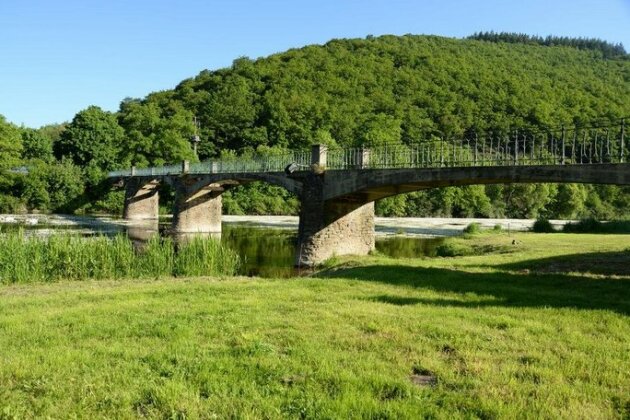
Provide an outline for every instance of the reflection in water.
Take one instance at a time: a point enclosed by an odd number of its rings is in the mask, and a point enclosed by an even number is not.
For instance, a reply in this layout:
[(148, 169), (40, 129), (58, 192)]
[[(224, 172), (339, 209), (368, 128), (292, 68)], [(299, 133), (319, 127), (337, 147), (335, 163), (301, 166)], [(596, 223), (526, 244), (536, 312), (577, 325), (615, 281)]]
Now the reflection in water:
[(293, 230), (246, 227), (231, 224), (223, 226), (222, 242), (229, 247), (238, 251), (243, 259), (241, 271), (242, 275), (265, 277), (284, 278), (302, 274), (294, 267), (295, 249), (297, 235)]
[(396, 258), (415, 258), (425, 256), (436, 256), (436, 250), (439, 245), (443, 244), (446, 238), (442, 237), (428, 238), (397, 236), (396, 237), (384, 238), (376, 241), (376, 250), (385, 255)]
[(127, 235), (132, 242), (134, 248), (138, 251), (143, 251), (146, 247), (147, 243), (149, 239), (159, 234), (159, 225), (158, 220), (150, 220), (148, 221), (144, 221), (140, 224), (132, 226), (128, 226), (126, 230)]
[(195, 237), (213, 237), (221, 240), (224, 245), (237, 251), (242, 259), (240, 274), (248, 276), (257, 276), (271, 278), (285, 278), (300, 275), (300, 271), (293, 267), (294, 261), (294, 249), (297, 236), (295, 231), (284, 229), (256, 228), (239, 224), (223, 224), (221, 233), (175, 233), (170, 231), (170, 220), (160, 220), (159, 227), (156, 220), (154, 225), (148, 226), (144, 225), (127, 227), (127, 234), (134, 242), (135, 249), (142, 250), (145, 243), (154, 235), (158, 233), (164, 236), (171, 236), (176, 243), (184, 243)]
[(173, 239), (175, 243), (180, 244), (185, 244), (194, 239), (195, 238), (211, 238), (221, 240), (222, 236), (222, 232), (167, 232), (167, 235)]
[[(222, 242), (229, 247), (238, 251), (244, 261), (241, 273), (244, 275), (253, 276), (283, 278), (303, 274), (293, 267), (295, 259), (295, 249), (297, 237), (295, 230), (245, 227), (236, 225), (224, 225)], [(396, 258), (409, 258), (425, 256), (435, 256), (437, 247), (444, 242), (446, 238), (429, 238), (397, 236), (392, 238), (377, 238), (376, 245), (376, 250), (385, 255)]]

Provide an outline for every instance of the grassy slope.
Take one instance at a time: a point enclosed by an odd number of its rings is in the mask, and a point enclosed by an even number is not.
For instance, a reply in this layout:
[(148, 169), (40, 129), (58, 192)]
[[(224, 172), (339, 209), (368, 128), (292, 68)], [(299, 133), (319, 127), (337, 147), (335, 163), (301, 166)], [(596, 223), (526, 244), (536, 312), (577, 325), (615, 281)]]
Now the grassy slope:
[[(323, 274), (321, 278), (285, 280), (235, 279), (221, 281), (209, 279), (64, 283), (0, 287), (0, 416), (109, 417), (155, 416), (224, 417), (415, 417), (426, 414), (441, 417), (526, 417), (605, 418), (630, 416), (630, 289), (629, 259), (630, 235), (479, 235), (472, 242), (508, 252), (483, 256), (421, 260), (393, 260), (381, 257), (349, 260)], [(437, 375), (437, 385), (419, 388), (409, 380), (413, 372)], [(586, 259), (595, 263), (576, 267), (597, 273), (553, 274), (561, 268)]]

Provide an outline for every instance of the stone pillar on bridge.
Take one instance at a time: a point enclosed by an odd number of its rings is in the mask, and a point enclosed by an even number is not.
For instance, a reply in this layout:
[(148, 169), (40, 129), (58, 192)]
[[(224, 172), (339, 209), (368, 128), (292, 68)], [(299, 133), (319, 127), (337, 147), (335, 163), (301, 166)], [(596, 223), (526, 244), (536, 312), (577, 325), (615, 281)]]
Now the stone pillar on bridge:
[(124, 204), (123, 217), (128, 220), (134, 220), (157, 219), (159, 208), (159, 196), (158, 191), (159, 183), (156, 179), (150, 180), (139, 178), (128, 178), (125, 183), (125, 200)]
[(222, 203), (221, 194), (223, 190), (219, 185), (213, 184), (201, 186), (195, 185), (195, 178), (183, 177), (172, 183), (175, 190), (175, 204), (173, 214), (172, 230), (175, 235), (181, 238), (194, 234), (201, 234), (220, 235), (221, 231), (221, 225)]
[[(298, 233), (298, 242), (296, 252), (296, 266), (312, 266), (317, 265), (334, 256), (347, 255), (365, 255), (374, 250), (375, 245), (374, 226), (374, 202), (366, 203), (362, 196), (352, 196), (329, 200), (324, 200), (324, 192), (325, 174), (313, 172), (304, 177)], [(315, 146), (313, 152), (312, 167), (325, 167), (326, 155), (325, 149), (320, 146)]]

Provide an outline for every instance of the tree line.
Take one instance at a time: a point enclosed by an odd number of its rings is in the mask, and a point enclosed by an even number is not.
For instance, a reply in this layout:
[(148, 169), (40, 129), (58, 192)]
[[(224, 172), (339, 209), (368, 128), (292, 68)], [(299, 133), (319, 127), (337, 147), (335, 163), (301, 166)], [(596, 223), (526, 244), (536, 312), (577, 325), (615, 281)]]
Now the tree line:
[[(385, 143), (411, 144), (438, 138), (457, 139), (477, 132), (508, 132), (516, 128), (584, 124), (598, 118), (613, 120), (630, 115), (630, 60), (574, 47), (580, 42), (556, 41), (511, 43), (508, 36), (490, 43), (477, 33), (469, 39), (454, 39), (432, 36), (389, 36), (333, 40), (323, 45), (313, 45), (254, 60), (241, 56), (230, 67), (213, 71), (207, 70), (178, 84), (174, 89), (152, 93), (141, 99), (124, 99), (117, 112), (107, 112), (95, 106), (79, 111), (70, 122), (38, 128), (17, 127), (0, 118), (0, 211), (38, 210), (60, 212), (119, 212), (123, 203), (122, 192), (112, 190), (102, 182), (107, 170), (167, 164), (187, 160), (199, 160), (254, 151), (271, 153), (289, 149), (304, 149), (315, 143), (343, 146), (373, 146)], [(379, 215), (413, 216), (578, 217), (617, 218), (628, 214), (630, 199), (628, 188), (587, 185), (517, 184), (436, 189), (392, 197), (376, 203)], [(250, 184), (224, 193), (224, 211), (235, 214), (295, 214), (299, 208), (299, 200), (280, 188), (262, 184)], [(200, 145), (196, 157), (189, 140), (196, 133), (195, 118), (199, 125)], [(28, 176), (9, 169), (23, 166), (29, 168)], [(171, 191), (163, 191), (165, 206), (172, 197)]]
[(529, 44), (533, 44), (547, 46), (566, 46), (583, 50), (590, 50), (600, 52), (604, 58), (614, 58), (627, 57), (627, 53), (622, 43), (611, 43), (602, 39), (581, 37), (580, 38), (555, 36), (551, 35), (544, 37), (536, 35), (530, 35), (522, 33), (500, 32), (489, 31), (487, 32), (478, 32), (468, 37), (468, 39), (472, 39), (493, 42), (499, 42)]

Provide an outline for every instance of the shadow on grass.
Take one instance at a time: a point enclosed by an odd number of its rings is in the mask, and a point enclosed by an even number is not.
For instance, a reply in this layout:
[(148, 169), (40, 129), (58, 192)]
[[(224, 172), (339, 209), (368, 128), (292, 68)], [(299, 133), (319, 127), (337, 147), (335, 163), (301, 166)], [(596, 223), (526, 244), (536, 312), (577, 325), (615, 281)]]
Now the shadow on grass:
[[(371, 265), (358, 267), (340, 267), (320, 273), (317, 277), (343, 278), (452, 293), (462, 294), (462, 300), (456, 297), (431, 299), (388, 295), (375, 296), (371, 300), (402, 306), (421, 304), (456, 307), (477, 307), (492, 306), (515, 307), (543, 307), (610, 310), (626, 315), (630, 315), (630, 279), (597, 279), (561, 274), (515, 273), (506, 272), (478, 273), (439, 268), (414, 267), (403, 265)], [(479, 297), (470, 296), (471, 292)]]
[(516, 262), (499, 266), (497, 268), (514, 271), (521, 270), (529, 270), (538, 273), (561, 274), (570, 272), (575, 273), (583, 273), (601, 275), (607, 275), (630, 276), (630, 248), (625, 251), (576, 254), (550, 257)]

